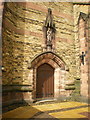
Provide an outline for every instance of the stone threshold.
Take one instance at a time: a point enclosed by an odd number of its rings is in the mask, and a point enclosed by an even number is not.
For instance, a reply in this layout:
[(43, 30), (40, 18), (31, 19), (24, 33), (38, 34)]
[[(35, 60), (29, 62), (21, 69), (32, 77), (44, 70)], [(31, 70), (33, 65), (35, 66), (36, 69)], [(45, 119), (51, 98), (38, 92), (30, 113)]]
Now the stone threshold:
[(54, 102), (58, 100), (54, 98), (48, 98), (48, 99), (36, 100), (35, 104), (37, 105), (37, 104), (49, 102)]

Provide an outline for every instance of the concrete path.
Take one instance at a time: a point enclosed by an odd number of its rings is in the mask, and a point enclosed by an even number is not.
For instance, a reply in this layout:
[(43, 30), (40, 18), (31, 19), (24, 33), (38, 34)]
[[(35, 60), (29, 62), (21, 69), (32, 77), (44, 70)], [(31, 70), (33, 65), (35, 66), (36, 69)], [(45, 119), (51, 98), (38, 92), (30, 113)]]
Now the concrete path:
[(86, 120), (90, 120), (90, 115), (89, 111), (90, 107), (89, 108), (88, 104), (84, 103), (76, 102), (71, 101), (73, 102), (66, 102), (56, 103), (46, 104), (38, 105), (26, 106), (20, 107), (8, 112), (3, 114), (3, 118), (10, 118), (14, 119), (15, 118), (19, 118), (23, 120), (23, 119), (28, 120), (34, 120), (32, 119), (36, 120), (40, 119), (49, 120), (64, 120), (62, 119), (68, 120), (72, 120), (72, 119), (76, 120), (80, 119), (79, 120), (85, 119)]

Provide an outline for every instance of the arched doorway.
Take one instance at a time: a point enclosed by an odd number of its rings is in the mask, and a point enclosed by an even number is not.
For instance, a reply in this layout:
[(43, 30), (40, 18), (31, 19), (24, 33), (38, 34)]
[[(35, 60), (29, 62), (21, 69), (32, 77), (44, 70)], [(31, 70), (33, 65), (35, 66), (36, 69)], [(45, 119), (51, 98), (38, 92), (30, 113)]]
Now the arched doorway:
[[(30, 82), (31, 80), (33, 84), (33, 88), (32, 97), (34, 99), (48, 97), (52, 97), (56, 98), (60, 96), (60, 95), (64, 95), (66, 91), (65, 88), (65, 84), (67, 73), (68, 67), (65, 63), (59, 56), (52, 52), (44, 52), (42, 53), (37, 56), (31, 61), (30, 68), (29, 68), (31, 72), (30, 75), (31, 73)], [(48, 84), (47, 87), (45, 87), (44, 82), (47, 82), (46, 85), (49, 81), (49, 76), (52, 76), (52, 78), (50, 77), (51, 80), (50, 81), (49, 87), (48, 88)], [(48, 93), (48, 89), (51, 89), (50, 93), (49, 91)], [(54, 87), (50, 88), (52, 86)], [(52, 80), (52, 84), (51, 82)]]
[(50, 65), (46, 63), (45, 63), (41, 65), (37, 68), (37, 72), (36, 85), (36, 98), (43, 98), (50, 97), (54, 97), (54, 68)]

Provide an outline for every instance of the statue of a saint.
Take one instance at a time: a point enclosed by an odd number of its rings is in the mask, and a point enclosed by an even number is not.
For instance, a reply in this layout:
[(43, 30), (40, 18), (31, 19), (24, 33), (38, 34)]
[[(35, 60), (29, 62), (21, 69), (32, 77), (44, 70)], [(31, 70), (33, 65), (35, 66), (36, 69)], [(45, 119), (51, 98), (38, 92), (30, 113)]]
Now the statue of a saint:
[(48, 28), (47, 33), (47, 45), (50, 45), (51, 47), (52, 43), (52, 29)]
[(44, 24), (43, 28), (45, 40), (46, 48), (48, 51), (48, 47), (50, 51), (52, 48), (52, 46), (54, 42), (53, 41), (55, 38), (55, 34), (56, 30), (55, 27), (55, 23), (53, 21), (52, 11), (49, 7), (48, 9), (48, 13), (45, 21)]

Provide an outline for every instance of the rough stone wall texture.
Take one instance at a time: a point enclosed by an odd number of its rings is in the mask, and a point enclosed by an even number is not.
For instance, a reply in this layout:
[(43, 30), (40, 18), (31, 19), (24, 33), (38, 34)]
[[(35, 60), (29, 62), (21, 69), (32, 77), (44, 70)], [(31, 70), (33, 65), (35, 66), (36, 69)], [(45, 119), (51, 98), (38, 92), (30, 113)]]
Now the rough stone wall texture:
[[(3, 4), (4, 3), (0, 2), (0, 22), (1, 20), (0, 25), (0, 68), (1, 68), (2, 64), (2, 38), (1, 34), (2, 26), (2, 14), (3, 8)], [(1, 81), (2, 77), (2, 74), (1, 69), (0, 69), (0, 84), (2, 84), (2, 79)]]
[[(43, 52), (43, 46), (42, 46), (44, 38), (43, 37), (42, 26), (43, 28), (43, 23), (46, 18), (48, 8), (51, 8), (54, 19), (54, 20), (56, 27), (56, 33), (55, 44), (56, 46), (55, 53), (60, 56), (60, 57), (67, 65), (69, 69), (67, 73), (66, 80), (73, 81), (76, 79), (80, 78), (80, 60), (79, 56), (80, 54), (79, 50), (78, 27), (78, 20), (80, 12), (88, 13), (88, 5), (74, 5), (71, 3), (66, 3), (60, 2), (62, 3), (54, 2), (43, 2), (45, 3), (39, 2), (31, 2), (27, 3), (23, 2), (8, 2), (10, 3), (5, 3), (4, 9), (3, 22), (3, 29), (2, 33), (3, 41), (3, 64), (4, 68), (3, 73), (3, 85), (30, 85), (32, 86), (33, 84), (31, 80), (32, 76), (32, 70), (28, 69), (28, 66), (29, 68), (31, 62), (35, 57)], [(25, 99), (26, 98), (23, 92), (22, 95)], [(9, 95), (12, 96), (13, 94)], [(10, 96), (9, 99), (11, 98)]]
[(2, 46), (3, 44), (3, 63), (4, 69), (3, 80), (3, 84), (15, 84), (13, 83), (17, 84), (22, 83), (23, 77), (23, 69), (24, 53), (24, 43), (23, 45), (24, 37), (24, 31), (20, 30), (18, 26), (19, 26), (20, 22), (18, 19), (17, 13), (19, 13), (16, 11), (19, 11), (16, 7), (14, 3), (5, 3), (4, 9), (3, 24), (3, 32), (2, 36), (3, 40)]
[[(75, 38), (75, 46), (76, 56), (75, 54), (76, 58), (76, 62), (77, 60), (76, 64), (77, 72), (76, 70), (77, 75), (78, 76), (76, 77), (81, 79), (80, 82), (81, 80), (80, 84), (81, 82), (80, 87), (80, 94), (83, 96), (88, 96), (88, 91), (89, 93), (88, 89), (88, 85), (87, 82), (89, 79), (88, 75), (89, 75), (88, 67), (89, 63), (89, 51), (88, 46), (89, 48), (88, 44), (89, 46), (89, 39), (88, 35), (89, 27), (86, 21), (88, 20), (85, 19), (84, 21), (83, 18), (78, 21), (80, 14), (80, 12), (87, 14), (85, 15), (87, 16), (89, 12), (89, 7), (90, 5), (74, 5), (74, 22)], [(80, 64), (80, 56), (82, 53), (83, 52), (85, 53), (87, 50), (87, 53), (84, 59), (85, 59), (84, 66), (81, 62)]]
[(75, 37), (75, 50), (76, 64), (76, 70), (77, 76), (76, 74), (77, 78), (80, 78), (80, 56), (79, 58), (80, 55), (80, 51), (79, 53), (80, 49), (80, 43), (78, 35), (78, 29), (79, 31), (78, 26), (78, 19), (81, 11), (82, 12), (88, 14), (88, 9), (89, 5), (82, 5), (76, 4), (73, 6), (74, 16), (74, 29), (75, 35), (74, 33)]
[(69, 69), (69, 74), (67, 79), (70, 80), (74, 80), (75, 74), (75, 57), (74, 46), (73, 21), (73, 4), (71, 3), (52, 3), (54, 2), (48, 3), (50, 2), (43, 3), (39, 2), (41, 3), (22, 3), (24, 2), (18, 3), (19, 2), (15, 3), (7, 3), (6, 2), (4, 11), (3, 30), (3, 66), (5, 66), (5, 71), (3, 75), (3, 84), (31, 84), (30, 82), (29, 73), (30, 75), (30, 70), (28, 70), (28, 65), (29, 67), (30, 62), (34, 57), (42, 52), (43, 34), (42, 29), (43, 23), (46, 18), (47, 10), (49, 6), (52, 10), (57, 32), (56, 33), (56, 54), (58, 54), (65, 62), (68, 65)]
[[(89, 75), (88, 73), (89, 79), (88, 83), (89, 87), (88, 86), (89, 93), (89, 100), (90, 98), (90, 20), (88, 22), (89, 29), (88, 34), (89, 46)], [(90, 19), (90, 15), (89, 18)]]
[[(88, 77), (88, 38), (86, 36), (86, 21), (85, 21), (81, 18), (79, 22), (79, 34), (80, 48), (80, 52), (79, 52), (81, 56), (82, 52), (84, 52), (85, 57), (84, 58), (84, 62), (81, 62), (80, 65), (80, 74), (81, 88), (81, 95), (84, 96), (88, 96), (88, 83), (87, 85)], [(87, 55), (86, 53), (87, 51)]]
[[(17, 94), (17, 97), (21, 96), (21, 100), (27, 101), (27, 100), (31, 101), (32, 93), (31, 93), (33, 85), (32, 76), (33, 78), (32, 70), (28, 69), (28, 66), (29, 68), (31, 62), (35, 57), (43, 52), (43, 41), (44, 41), (42, 29), (44, 20), (46, 19), (47, 12), (48, 8), (51, 8), (53, 14), (54, 20), (56, 27), (56, 48), (55, 53), (60, 56), (61, 59), (65, 62), (69, 69), (67, 73), (66, 79), (66, 82), (69, 82), (67, 80), (72, 81), (74, 81), (75, 75), (75, 67), (76, 63), (75, 58), (74, 34), (74, 27), (73, 22), (74, 24), (73, 13), (73, 4), (71, 3), (60, 3), (54, 2), (56, 3), (51, 2), (41, 3), (43, 2), (37, 3), (26, 3), (20, 2), (22, 3), (16, 2), (17, 3), (9, 2), (10, 3), (5, 3), (4, 7), (3, 22), (3, 29), (2, 33), (3, 41), (3, 64), (4, 68), (3, 73), (3, 84), (5, 89), (6, 89), (3, 93), (3, 101), (6, 106), (7, 102), (9, 103), (9, 104), (14, 102), (17, 100), (13, 97), (13, 93)], [(7, 95), (5, 91), (9, 91)], [(8, 98), (8, 101), (5, 100), (5, 98)], [(23, 89), (21, 85), (25, 86), (23, 87)], [(29, 96), (28, 98), (25, 96)], [(9, 100), (12, 99), (12, 101)], [(7, 86), (4, 85), (9, 85)], [(25, 91), (30, 91), (28, 92)]]
[(88, 87), (89, 99), (90, 101), (90, 5), (88, 8), (89, 14), (89, 18), (87, 23), (88, 25), (88, 36), (87, 34), (88, 40), (88, 54), (89, 58), (88, 59), (88, 66), (89, 64), (88, 69), (89, 67), (89, 72), (88, 76), (89, 78), (88, 83)]

